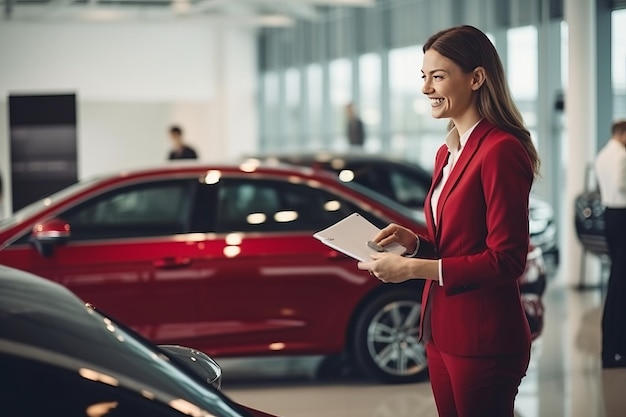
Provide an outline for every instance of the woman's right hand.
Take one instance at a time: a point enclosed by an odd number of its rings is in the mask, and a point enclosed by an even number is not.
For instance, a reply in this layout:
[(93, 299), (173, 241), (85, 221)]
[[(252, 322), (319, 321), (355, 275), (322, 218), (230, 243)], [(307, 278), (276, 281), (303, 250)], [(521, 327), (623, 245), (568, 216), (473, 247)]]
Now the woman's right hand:
[(417, 236), (414, 232), (407, 228), (394, 223), (391, 223), (380, 231), (374, 238), (373, 241), (383, 246), (396, 242), (400, 244), (406, 248), (407, 253), (413, 253), (417, 244)]

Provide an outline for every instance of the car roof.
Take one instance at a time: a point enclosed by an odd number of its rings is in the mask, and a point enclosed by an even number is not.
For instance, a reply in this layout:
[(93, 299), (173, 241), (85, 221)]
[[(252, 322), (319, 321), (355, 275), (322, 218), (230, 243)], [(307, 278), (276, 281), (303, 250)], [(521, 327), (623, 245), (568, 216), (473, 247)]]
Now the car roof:
[(276, 166), (258, 161), (250, 161), (214, 164), (194, 161), (190, 162), (181, 162), (176, 161), (166, 164), (150, 165), (121, 170), (114, 172), (103, 172), (81, 180), (51, 195), (35, 201), (29, 205), (20, 209), (11, 216), (0, 220), (0, 227), (11, 227), (35, 214), (45, 211), (50, 206), (67, 199), (81, 198), (82, 193), (96, 188), (101, 189), (118, 186), (118, 184), (147, 179), (157, 180), (198, 176), (212, 176), (217, 179), (221, 174), (236, 175), (246, 175), (250, 173), (254, 173), (285, 178), (300, 178), (304, 180), (311, 180), (326, 184), (334, 184), (338, 182), (336, 176), (329, 172), (315, 170), (309, 167), (288, 165), (282, 166)]
[(270, 152), (250, 155), (246, 158), (257, 158), (264, 160), (274, 158), (282, 160), (289, 160), (312, 161), (325, 162), (337, 158), (341, 158), (350, 161), (392, 162), (407, 163), (411, 163), (401, 155), (389, 153), (375, 153), (362, 150), (330, 151), (320, 150), (317, 151)]
[[(307, 176), (321, 175), (306, 167), (290, 165), (291, 164), (278, 166), (259, 160), (251, 161), (247, 161), (211, 163), (194, 161), (190, 162), (184, 162), (176, 161), (166, 164), (140, 166), (113, 172), (103, 172), (92, 177), (101, 181), (107, 179), (140, 177), (149, 176), (157, 176), (160, 174), (190, 174), (201, 173), (204, 171), (218, 171), (231, 174), (234, 173), (244, 173), (257, 172), (265, 174), (274, 174), (287, 175), (291, 174)], [(89, 180), (92, 178), (88, 178), (84, 180)]]
[(404, 156), (387, 153), (374, 153), (361, 150), (353, 151), (310, 151), (266, 153), (255, 155), (251, 155), (243, 160), (250, 161), (256, 160), (271, 166), (283, 166), (287, 165), (306, 166), (317, 168), (326, 168), (330, 167), (339, 170), (345, 166), (356, 165), (392, 165), (405, 167), (412, 170), (418, 171), (423, 174), (430, 176), (429, 172), (417, 163), (409, 161)]

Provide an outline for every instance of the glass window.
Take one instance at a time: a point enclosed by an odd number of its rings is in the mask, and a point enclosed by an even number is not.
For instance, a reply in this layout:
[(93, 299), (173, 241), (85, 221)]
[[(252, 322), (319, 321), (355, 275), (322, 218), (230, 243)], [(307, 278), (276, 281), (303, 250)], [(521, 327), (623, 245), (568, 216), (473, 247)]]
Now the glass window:
[(270, 149), (279, 148), (279, 134), (280, 129), (278, 116), (280, 112), (279, 91), (279, 75), (275, 72), (269, 72), (264, 74), (262, 78), (263, 86), (263, 99), (264, 97), (262, 123), (265, 146)]
[(338, 59), (333, 61), (329, 64), (330, 84), (330, 99), (333, 131), (332, 148), (337, 149), (347, 148), (348, 140), (346, 136), (346, 125), (345, 106), (353, 100), (352, 87), (352, 62), (348, 59)]
[(537, 120), (538, 72), (538, 51), (537, 47), (538, 37), (536, 26), (527, 26), (507, 30), (507, 49), (508, 53), (507, 72), (508, 81), (510, 89), (516, 104), (521, 112), (524, 122), (531, 133), (532, 138), (536, 140)]
[(568, 65), (569, 37), (568, 26), (566, 22), (562, 21), (560, 25), (561, 48), (560, 46), (561, 54), (561, 88), (565, 91), (567, 87), (568, 83), (568, 77), (569, 73), (568, 69)]
[(516, 100), (535, 100), (537, 96), (538, 68), (537, 43), (537, 29), (533, 26), (527, 26), (507, 30), (507, 49), (508, 53), (507, 74), (509, 84), (512, 94)]
[[(569, 35), (567, 23), (563, 21), (560, 25), (561, 43), (561, 85), (562, 91), (566, 92), (569, 79), (568, 63), (569, 59)], [(568, 148), (567, 144), (568, 138), (566, 124), (566, 117), (564, 112), (560, 112), (558, 121), (559, 125), (560, 155), (560, 164), (561, 170), (568, 166)], [(565, 100), (565, 96), (563, 94), (563, 100)]]
[(382, 149), (382, 144), (380, 128), (381, 122), (381, 81), (382, 77), (381, 64), (381, 59), (378, 54), (373, 53), (362, 55), (359, 60), (359, 82), (360, 98), (357, 109), (365, 126), (365, 148), (372, 151), (377, 151)]
[(59, 216), (71, 225), (71, 240), (153, 236), (185, 232), (185, 225), (188, 215), (189, 201), (191, 196), (190, 189), (192, 184), (189, 180), (179, 181), (155, 182), (131, 186), (109, 192), (69, 210)]
[(308, 99), (309, 133), (309, 137), (305, 139), (306, 148), (314, 150), (319, 150), (322, 146), (322, 124), (323, 88), (322, 69), (320, 64), (312, 64), (307, 67), (307, 83)]
[(617, 119), (626, 117), (626, 30), (623, 29), (626, 27), (626, 9), (612, 11), (612, 79), (614, 103), (613, 104), (613, 119)]
[(355, 208), (342, 200), (322, 189), (300, 184), (295, 184), (283, 181), (263, 180), (225, 180), (220, 182), (217, 232), (224, 233), (238, 231), (244, 232), (257, 231), (313, 231), (320, 230), (348, 215)]
[(287, 141), (287, 143), (297, 146), (301, 141), (301, 115), (300, 111), (301, 107), (301, 98), (300, 89), (301, 75), (299, 70), (295, 68), (286, 69), (285, 76), (285, 102), (286, 106), (285, 123), (285, 130)]
[(421, 73), (421, 69), (423, 58), (422, 46), (413, 46), (411, 47), (394, 49), (389, 52), (389, 70), (391, 121), (392, 131), (396, 134), (411, 131), (415, 132), (419, 130), (420, 122), (419, 124), (420, 116), (424, 117), (424, 111), (421, 115), (416, 113), (416, 101), (427, 101), (421, 91), (422, 86)]
[(353, 181), (379, 193), (411, 209), (418, 209), (422, 211), (426, 195), (430, 187), (431, 179), (430, 173), (422, 169), (417, 165), (414, 167), (391, 161), (387, 162), (375, 163), (369, 161), (362, 164), (358, 163), (350, 163), (345, 167), (351, 170), (354, 177)]
[(396, 168), (389, 171), (390, 184), (396, 199), (399, 203), (413, 209), (423, 209), (426, 196), (430, 186), (430, 175), (419, 175), (410, 171)]
[(391, 115), (391, 148), (395, 153), (403, 154), (405, 158), (429, 169), (433, 165), (435, 152), (443, 142), (446, 132), (447, 120), (439, 120), (432, 117), (428, 100), (421, 92), (422, 85), (421, 72), (423, 54), (421, 45), (403, 48), (398, 48), (390, 51), (389, 60)]

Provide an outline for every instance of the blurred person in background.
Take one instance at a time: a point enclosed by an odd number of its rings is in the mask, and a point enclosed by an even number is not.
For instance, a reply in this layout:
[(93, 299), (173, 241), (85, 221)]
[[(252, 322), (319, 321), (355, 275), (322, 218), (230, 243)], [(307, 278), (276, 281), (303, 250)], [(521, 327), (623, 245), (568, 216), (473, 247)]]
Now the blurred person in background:
[(383, 282), (396, 283), (412, 279), (425, 279), (420, 320), (420, 339), (425, 346), (431, 385), (439, 417), (513, 417), (515, 398), (530, 361), (531, 335), (520, 296), (519, 278), (524, 272), (529, 242), (529, 196), (534, 179), (539, 173), (539, 158), (530, 135), (510, 94), (501, 60), (493, 44), (483, 32), (473, 26), (457, 26), (434, 34), (425, 42), (422, 68), (423, 92), (430, 101), (432, 117), (449, 119), (448, 133), (443, 144), (436, 153), (432, 184), (424, 208), (429, 234), (419, 236), (404, 226), (390, 223), (373, 240), (383, 246), (396, 242), (406, 247), (406, 254), (376, 253), (371, 261), (359, 262), (357, 268), (366, 270)]
[(603, 310), (602, 323), (602, 368), (626, 367), (626, 119), (614, 122), (612, 126), (612, 136), (596, 157), (595, 168), (602, 203), (604, 207), (605, 232), (610, 261), (610, 270)]
[(190, 146), (186, 144), (183, 136), (183, 132), (181, 127), (177, 125), (174, 125), (169, 128), (169, 133), (172, 144), (172, 148), (168, 156), (168, 160), (187, 159), (197, 159), (198, 157), (196, 151)]
[(347, 135), (350, 147), (363, 147), (365, 140), (365, 132), (363, 123), (357, 113), (353, 103), (350, 103), (345, 106), (345, 112), (347, 120)]

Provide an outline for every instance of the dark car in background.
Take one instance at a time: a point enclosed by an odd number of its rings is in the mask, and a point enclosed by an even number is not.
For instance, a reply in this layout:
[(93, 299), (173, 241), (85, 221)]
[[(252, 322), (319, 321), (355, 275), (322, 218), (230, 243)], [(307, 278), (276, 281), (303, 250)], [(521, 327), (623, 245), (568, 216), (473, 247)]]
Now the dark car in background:
[(273, 417), (268, 414), (234, 402), (218, 389), (222, 377), (220, 368), (215, 361), (193, 349), (180, 346), (156, 346), (98, 309), (82, 301), (66, 288), (49, 280), (16, 269), (0, 266), (0, 411), (2, 415), (14, 417), (51, 416), (75, 417), (94, 416), (145, 417)]
[[(381, 381), (394, 383), (415, 381), (428, 376), (424, 348), (417, 341), (423, 279), (388, 286), (357, 269), (354, 260), (322, 244), (311, 235), (350, 214), (359, 213), (379, 228), (396, 221), (424, 234), (426, 227), (411, 210), (358, 184), (342, 182), (329, 172), (296, 167), (269, 167), (246, 164), (222, 166), (188, 163), (119, 173), (83, 181), (22, 209), (0, 223), (0, 263), (32, 272), (63, 285), (87, 301), (115, 316), (155, 343), (192, 346), (213, 357), (284, 355), (341, 355), (350, 368)], [(529, 252), (526, 271), (520, 279), (523, 300), (534, 337), (541, 333), (543, 318), (541, 296), (547, 279), (540, 250)]]
[(603, 257), (608, 256), (608, 250), (605, 233), (604, 212), (604, 207), (602, 204), (599, 189), (584, 192), (576, 196), (574, 204), (575, 218), (574, 220), (576, 233), (579, 240), (585, 250), (593, 254)]
[[(305, 166), (315, 169), (327, 170), (336, 173), (342, 182), (355, 182), (382, 194), (404, 206), (422, 213), (425, 199), (431, 184), (431, 173), (416, 164), (399, 157), (381, 154), (374, 154), (361, 151), (339, 152), (300, 152), (253, 155), (246, 158), (249, 162), (258, 161), (271, 164), (284, 163)], [(531, 193), (529, 204), (529, 227), (531, 244), (535, 247), (540, 247), (544, 254), (553, 254), (558, 258), (558, 250), (556, 228), (553, 210), (549, 204)]]

